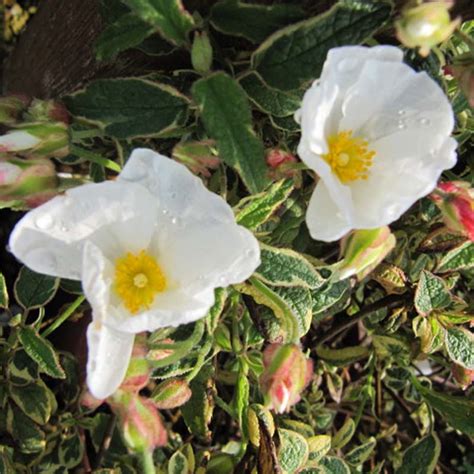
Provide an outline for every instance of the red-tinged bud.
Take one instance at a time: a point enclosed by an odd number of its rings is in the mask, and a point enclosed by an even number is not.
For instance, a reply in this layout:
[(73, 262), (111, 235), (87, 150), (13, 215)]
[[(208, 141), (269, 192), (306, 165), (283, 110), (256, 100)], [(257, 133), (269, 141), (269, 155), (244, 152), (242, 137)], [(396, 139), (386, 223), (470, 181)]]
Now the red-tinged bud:
[(12, 125), (16, 123), (28, 106), (29, 100), (26, 96), (18, 95), (12, 95), (10, 96), (0, 97), (0, 123), (7, 125)]
[(341, 280), (353, 275), (357, 275), (358, 279), (362, 279), (378, 266), (394, 247), (396, 243), (395, 237), (387, 226), (381, 228), (362, 230), (356, 230), (351, 233), (341, 241), (341, 252), (343, 259), (337, 264), (338, 270), (338, 276)]
[(444, 182), (439, 184), (436, 190), (432, 193), (431, 198), (436, 204), (442, 212), (444, 221), (448, 228), (454, 231), (466, 236), (472, 241), (474, 241), (474, 189), (470, 187), (468, 182), (456, 181), (454, 182)]
[(214, 142), (207, 140), (209, 141), (203, 141), (185, 142), (177, 144), (174, 148), (172, 154), (173, 159), (183, 164), (192, 172), (197, 175), (207, 178), (211, 177), (211, 170), (214, 170), (218, 168), (220, 161), (214, 146)]
[(54, 166), (51, 161), (47, 159), (25, 160), (17, 158), (11, 158), (0, 161), (0, 202), (8, 203), (8, 206), (18, 209), (29, 209), (41, 204), (53, 197), (57, 194), (57, 188), (59, 181)]
[(283, 413), (289, 410), (291, 406), (297, 403), (300, 399), (301, 393), (308, 384), (312, 377), (313, 371), (313, 365), (312, 360), (307, 358), (303, 353), (300, 347), (294, 344), (270, 344), (265, 349), (263, 355), (264, 370), (260, 378), (260, 386), (265, 399), (266, 406), (274, 410), (278, 413)]
[(98, 399), (92, 396), (92, 394), (87, 390), (85, 391), (84, 391), (80, 399), (80, 404), (90, 410), (94, 410), (104, 403), (104, 400)]
[(152, 401), (134, 393), (118, 390), (110, 400), (110, 405), (112, 409), (118, 416), (120, 430), (126, 445), (133, 451), (153, 451), (155, 448), (167, 445), (167, 433), (157, 409)]
[[(162, 348), (160, 349), (152, 349), (148, 352), (147, 357), (148, 360), (152, 361), (156, 361), (164, 359), (170, 356), (174, 353), (174, 349), (170, 348), (171, 349)], [(160, 341), (160, 344), (165, 345), (172, 345), (174, 344), (174, 340), (170, 338), (167, 338)]]
[(457, 364), (453, 364), (451, 368), (453, 376), (456, 381), (461, 387), (465, 391), (474, 381), (474, 370), (467, 369)]
[(271, 179), (275, 181), (286, 178), (294, 178), (297, 187), (299, 187), (300, 176), (301, 174), (295, 165), (298, 165), (298, 160), (292, 153), (279, 149), (271, 149), (267, 151), (266, 158), (266, 162), (270, 169), (269, 174)]
[(190, 399), (192, 392), (187, 382), (181, 379), (170, 379), (159, 384), (154, 391), (151, 397), (157, 408), (162, 409), (172, 409), (183, 405)]
[(294, 155), (289, 152), (279, 149), (269, 149), (266, 156), (266, 161), (269, 166), (274, 169), (279, 167), (285, 164), (297, 163), (298, 161)]
[(147, 358), (148, 350), (146, 342), (146, 335), (141, 334), (136, 336), (131, 357), (124, 380), (120, 387), (121, 390), (137, 393), (148, 384), (150, 380), (151, 368), (150, 364)]
[(51, 100), (46, 100), (34, 99), (27, 111), (26, 116), (31, 122), (61, 122), (65, 124), (70, 124), (70, 118), (66, 107), (61, 103)]

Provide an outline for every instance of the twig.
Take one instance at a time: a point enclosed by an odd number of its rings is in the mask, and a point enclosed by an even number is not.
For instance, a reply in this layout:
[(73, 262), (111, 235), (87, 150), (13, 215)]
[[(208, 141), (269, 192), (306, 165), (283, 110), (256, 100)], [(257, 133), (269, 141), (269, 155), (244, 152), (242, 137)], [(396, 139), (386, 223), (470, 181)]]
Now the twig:
[(406, 296), (394, 295), (389, 295), (373, 303), (366, 306), (352, 316), (351, 316), (349, 320), (335, 328), (324, 336), (318, 341), (316, 341), (316, 345), (318, 346), (330, 340), (343, 331), (353, 326), (373, 312), (383, 308), (391, 309), (398, 306), (406, 300)]
[(104, 457), (110, 445), (112, 439), (113, 433), (116, 423), (117, 418), (115, 414), (111, 414), (111, 416), (106, 427), (99, 451), (95, 460), (94, 465), (94, 470), (100, 467), (102, 463)]

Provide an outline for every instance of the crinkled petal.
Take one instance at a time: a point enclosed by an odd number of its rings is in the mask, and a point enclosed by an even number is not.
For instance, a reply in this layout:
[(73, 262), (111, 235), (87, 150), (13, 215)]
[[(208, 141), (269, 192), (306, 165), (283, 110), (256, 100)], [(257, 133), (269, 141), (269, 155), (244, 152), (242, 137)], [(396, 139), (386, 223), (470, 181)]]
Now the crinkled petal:
[[(124, 238), (133, 246), (139, 243), (148, 245), (152, 234), (157, 213), (156, 208), (156, 199), (143, 187), (131, 183), (117, 182), (106, 182), (98, 184), (88, 184), (69, 190), (62, 196), (58, 196), (28, 213), (19, 221), (11, 235), (9, 243), (10, 249), (15, 256), (33, 270), (42, 273), (70, 279), (80, 279), (81, 275), (83, 245), (86, 240), (104, 240), (104, 235), (110, 235), (108, 243), (116, 242), (110, 249), (119, 247)], [(126, 235), (113, 231), (113, 227), (126, 231)], [(135, 227), (137, 220), (143, 224), (139, 227)]]
[(100, 399), (104, 399), (112, 395), (119, 387), (125, 376), (131, 356), (134, 342), (134, 334), (121, 332), (115, 330), (109, 327), (92, 322), (89, 326), (87, 332), (88, 350), (87, 373), (87, 383), (89, 390), (94, 397)]
[(314, 239), (328, 242), (337, 240), (342, 237), (351, 230), (352, 224), (344, 215), (334, 201), (329, 193), (324, 181), (320, 181), (316, 186), (309, 203), (306, 215), (306, 222), (311, 235)]
[(220, 196), (207, 190), (200, 178), (192, 174), (185, 166), (174, 161), (149, 149), (135, 149), (131, 155), (119, 177), (119, 182), (130, 182), (137, 183), (143, 186), (158, 199), (161, 213), (172, 218), (186, 219), (190, 217), (201, 218), (212, 215), (214, 219), (230, 222), (235, 219), (231, 208)]

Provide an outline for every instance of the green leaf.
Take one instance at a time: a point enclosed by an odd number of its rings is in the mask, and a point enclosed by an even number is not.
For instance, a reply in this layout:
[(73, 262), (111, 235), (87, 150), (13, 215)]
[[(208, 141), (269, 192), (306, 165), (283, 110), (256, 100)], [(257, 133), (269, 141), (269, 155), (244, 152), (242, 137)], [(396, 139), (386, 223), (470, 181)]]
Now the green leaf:
[(168, 467), (168, 474), (188, 474), (189, 470), (188, 462), (186, 456), (179, 451), (176, 451), (169, 460)]
[(332, 439), (331, 445), (332, 449), (340, 449), (346, 445), (352, 438), (355, 432), (356, 426), (354, 422), (351, 418), (346, 418), (346, 419), (343, 425), (337, 432)]
[(32, 271), (26, 267), (22, 267), (16, 280), (14, 286), (15, 297), (18, 303), (26, 309), (34, 309), (45, 305), (54, 297), (59, 285), (59, 279), (45, 275), (39, 274)]
[(427, 317), (419, 315), (413, 319), (412, 324), (413, 330), (416, 336), (420, 338), (420, 350), (427, 354), (434, 352), (442, 347), (444, 339), (444, 329), (439, 322), (436, 317), (430, 316)]
[(355, 362), (366, 358), (370, 355), (370, 351), (367, 347), (359, 346), (347, 347), (340, 349), (331, 349), (325, 346), (319, 346), (316, 350), (317, 355), (324, 360), (329, 363), (336, 366), (346, 366), (350, 365)]
[(284, 473), (295, 473), (304, 466), (308, 458), (309, 451), (308, 444), (304, 437), (297, 432), (279, 428), (278, 433), (280, 440), (280, 445), (278, 451), (278, 458), (281, 468)]
[(45, 435), (33, 421), (29, 418), (18, 408), (9, 406), (7, 413), (7, 429), (8, 431), (16, 441), (20, 450), (26, 453), (35, 453), (43, 451), (46, 445)]
[(359, 0), (352, 1), (342, 1), (337, 4), (326, 13), (287, 27), (270, 36), (255, 52), (252, 57), (252, 65), (260, 74), (266, 83), (273, 87), (284, 90), (296, 89), (303, 83), (309, 80), (318, 78), (329, 50), (340, 45), (359, 44), (367, 39), (389, 19), (391, 12), (391, 5), (383, 0), (375, 2)]
[(336, 282), (330, 280), (321, 288), (312, 292), (313, 304), (313, 317), (318, 320), (322, 319), (327, 313), (332, 308), (338, 307), (347, 300), (350, 294), (351, 287), (348, 279)]
[(396, 470), (396, 474), (430, 474), (434, 472), (440, 453), (440, 441), (434, 432), (418, 441), (406, 450), (403, 455), (402, 465)]
[(255, 276), (270, 285), (287, 287), (300, 286), (314, 290), (322, 286), (325, 281), (315, 269), (312, 264), (299, 253), (289, 249), (282, 249), (261, 244), (261, 265), (257, 268)]
[(416, 309), (418, 313), (425, 316), (435, 309), (442, 309), (449, 305), (451, 301), (451, 295), (443, 279), (434, 275), (426, 270), (422, 270), (416, 291), (414, 301)]
[(462, 270), (466, 270), (474, 267), (474, 242), (468, 241), (451, 250), (444, 255), (437, 266), (436, 272), (441, 273)]
[(210, 440), (211, 432), (208, 426), (212, 418), (214, 407), (213, 392), (214, 394), (213, 368), (209, 366), (204, 366), (199, 373), (190, 384), (192, 395), (189, 401), (181, 407), (184, 420), (191, 433), (201, 439)]
[(291, 5), (278, 5), (268, 6), (243, 3), (237, 0), (224, 0), (215, 4), (211, 11), (211, 16), (210, 20), (215, 29), (225, 34), (243, 37), (255, 43), (260, 43), (271, 34), (281, 28), (293, 22), (299, 21), (304, 18), (304, 12), (298, 7)]
[(463, 396), (454, 396), (435, 391), (421, 384), (416, 378), (412, 378), (412, 383), (424, 400), (442, 416), (449, 425), (458, 430), (470, 436), (474, 436), (474, 399)]
[(223, 72), (219, 72), (194, 83), (192, 90), (193, 96), (199, 107), (204, 125), (210, 137), (216, 140), (220, 155), (226, 164), (236, 169), (241, 176), (248, 189), (253, 193), (262, 191), (267, 183), (267, 170), (264, 158), (264, 150), (262, 141), (257, 137), (252, 129), (252, 119), (249, 104), (245, 92), (237, 82)]
[(10, 385), (9, 389), (11, 398), (24, 413), (35, 422), (42, 425), (46, 424), (50, 418), (54, 408), (53, 403), (54, 396), (44, 383), (40, 379), (27, 385), (19, 386)]
[(80, 463), (83, 458), (84, 454), (84, 444), (79, 436), (77, 430), (73, 430), (71, 434), (62, 437), (62, 440), (60, 445), (58, 454), (59, 460), (59, 464), (64, 467), (71, 469), (75, 467)]
[(411, 362), (411, 347), (408, 341), (398, 334), (393, 336), (374, 334), (372, 337), (372, 341), (377, 355), (382, 359), (392, 359), (398, 362), (402, 366), (408, 366)]
[(309, 450), (308, 462), (308, 466), (314, 466), (321, 458), (327, 454), (331, 448), (331, 437), (328, 435), (316, 435), (318, 436), (313, 436), (307, 439)]
[(139, 78), (125, 78), (123, 79), (103, 79), (92, 82), (84, 89), (64, 98), (68, 110), (73, 115), (98, 124), (104, 128), (106, 134), (119, 139), (153, 136), (184, 124), (186, 118), (189, 101), (173, 87)]
[(289, 180), (282, 180), (273, 184), (262, 193), (252, 195), (245, 198), (240, 201), (237, 207), (236, 214), (237, 223), (251, 230), (254, 230), (267, 221), (272, 215), (285, 201), (294, 189), (293, 181)]
[(222, 288), (217, 288), (215, 291), (215, 301), (213, 305), (209, 311), (207, 316), (205, 320), (209, 332), (212, 333), (216, 330), (219, 324), (219, 319), (224, 309), (227, 298), (227, 293), (226, 289)]
[(188, 40), (187, 35), (194, 26), (194, 19), (183, 7), (181, 0), (122, 0), (129, 8), (145, 22), (149, 24), (155, 28), (167, 39), (178, 45), (184, 45)]
[(458, 364), (470, 370), (474, 370), (474, 335), (466, 329), (457, 327), (453, 327), (447, 330), (446, 339), (446, 348), (451, 359)]
[(7, 308), (9, 304), (9, 300), (7, 288), (5, 279), (2, 273), (0, 273), (0, 308)]
[(277, 117), (287, 117), (294, 114), (301, 104), (301, 97), (297, 94), (284, 92), (277, 89), (269, 88), (256, 73), (249, 73), (239, 79), (240, 84), (244, 89), (250, 99), (261, 111)]
[[(311, 474), (350, 474), (350, 469), (348, 465), (341, 459), (336, 457), (330, 456), (325, 456), (319, 463), (318, 468), (312, 470)], [(301, 474), (310, 473), (306, 471), (302, 471)]]
[(345, 457), (346, 462), (354, 466), (357, 466), (365, 462), (370, 456), (375, 448), (377, 443), (375, 437), (370, 437), (367, 441), (358, 446), (347, 453)]
[(104, 31), (100, 34), (95, 46), (96, 52), (96, 56), (98, 60), (110, 60), (114, 58), (121, 52), (139, 45), (155, 30), (149, 25), (135, 15), (130, 13), (122, 16), (114, 23), (106, 27)]
[(238, 421), (239, 425), (242, 426), (242, 417), (249, 405), (249, 400), (250, 386), (249, 381), (245, 372), (241, 367), (238, 374), (237, 382), (234, 389), (233, 408), (234, 408), (235, 416)]
[(64, 379), (66, 375), (60, 364), (58, 357), (51, 343), (39, 335), (33, 328), (27, 326), (19, 329), (18, 334), (19, 339), (23, 347), (27, 353), (38, 365), (41, 371), (54, 378)]

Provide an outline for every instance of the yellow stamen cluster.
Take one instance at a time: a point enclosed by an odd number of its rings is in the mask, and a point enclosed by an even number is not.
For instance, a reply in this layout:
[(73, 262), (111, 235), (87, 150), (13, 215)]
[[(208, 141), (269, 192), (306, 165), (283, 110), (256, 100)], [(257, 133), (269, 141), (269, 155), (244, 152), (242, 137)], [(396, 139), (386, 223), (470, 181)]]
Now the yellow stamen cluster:
[(152, 303), (157, 293), (162, 292), (166, 287), (166, 279), (160, 267), (154, 258), (143, 250), (137, 254), (133, 254), (129, 252), (124, 256), (116, 260), (115, 265), (115, 274), (114, 287), (117, 294), (122, 300), (125, 307), (133, 314), (137, 313), (140, 309), (148, 309)]
[(358, 179), (366, 180), (368, 177), (368, 172), (372, 164), (373, 157), (375, 156), (375, 152), (368, 149), (368, 142), (360, 137), (353, 137), (351, 130), (343, 131), (329, 137), (328, 142), (329, 150), (327, 154), (321, 156), (330, 166), (332, 170), (344, 185)]

